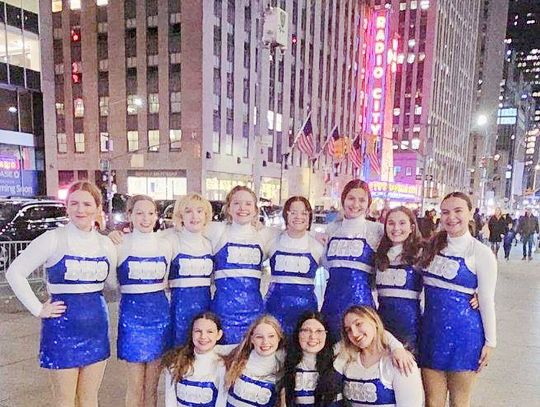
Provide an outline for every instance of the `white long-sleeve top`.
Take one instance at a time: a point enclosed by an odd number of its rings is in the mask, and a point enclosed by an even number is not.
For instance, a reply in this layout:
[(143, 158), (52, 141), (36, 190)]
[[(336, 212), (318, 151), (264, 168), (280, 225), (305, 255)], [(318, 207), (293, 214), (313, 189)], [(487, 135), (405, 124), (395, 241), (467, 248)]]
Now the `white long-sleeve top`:
[[(394, 390), (397, 407), (421, 407), (423, 404), (423, 387), (419, 368), (414, 366), (411, 373), (406, 376), (401, 374), (397, 368), (393, 366), (390, 355), (387, 353), (382, 356), (378, 362), (369, 367), (363, 367), (360, 357), (360, 353), (357, 352), (353, 354), (353, 360), (350, 359), (348, 354), (339, 354), (334, 362), (334, 369), (348, 379), (365, 380), (370, 380), (379, 379), (386, 387)], [(365, 393), (369, 389), (365, 388), (362, 395), (367, 398), (376, 396)]]
[[(440, 252), (444, 255), (454, 256), (464, 258), (465, 263), (471, 272), (477, 275), (478, 281), (477, 296), (478, 294), (479, 310), (481, 315), (485, 338), (485, 345), (492, 347), (496, 347), (496, 324), (495, 301), (495, 293), (497, 277), (497, 262), (495, 257), (491, 250), (472, 236), (468, 231), (464, 235), (456, 238), (448, 237), (448, 246)], [(443, 288), (448, 288), (448, 283), (433, 279), (433, 281), (429, 284)]]
[(234, 223), (229, 224), (225, 222), (211, 222), (208, 226), (206, 234), (211, 243), (215, 255), (218, 251), (229, 242), (244, 244), (259, 244), (263, 252), (264, 260), (267, 256), (270, 242), (279, 231), (278, 229), (264, 227), (258, 231), (253, 225), (249, 224), (242, 225), (232, 222)]
[(179, 253), (187, 254), (193, 256), (203, 256), (212, 252), (212, 247), (209, 239), (203, 236), (202, 232), (191, 232), (184, 228), (178, 230), (171, 228), (161, 233), (160, 237), (166, 240), (171, 244), (173, 252), (173, 258)]
[[(356, 217), (358, 218), (350, 219), (344, 218), (329, 225), (326, 233), (329, 239), (333, 237), (349, 237), (347, 238), (357, 237), (364, 238), (373, 251), (376, 251), (384, 233), (384, 227), (381, 223), (369, 221), (362, 217)], [(325, 257), (322, 262), (325, 262)]]
[(310, 253), (316, 262), (320, 263), (324, 250), (324, 246), (311, 235), (307, 232), (300, 238), (291, 237), (286, 231), (284, 231), (270, 241), (268, 257), (271, 257), (277, 250), (292, 253)]
[(152, 232), (150, 233), (143, 233), (137, 230), (133, 230), (133, 232), (124, 236), (122, 243), (115, 248), (117, 248), (118, 264), (122, 264), (128, 256), (145, 257), (155, 257), (164, 256), (168, 264), (170, 264), (172, 251), (170, 242), (162, 237), (160, 234)]
[[(195, 353), (195, 358), (193, 366), (193, 373), (185, 378), (191, 382), (213, 382), (217, 389), (217, 398), (215, 407), (224, 407), (226, 404), (226, 390), (224, 386), (225, 368), (222, 358), (213, 350), (204, 354), (199, 354)], [(165, 376), (165, 407), (176, 407), (180, 405), (177, 400), (177, 396), (186, 401), (203, 404), (205, 402), (210, 402), (207, 390), (202, 388), (197, 389), (197, 385), (191, 386), (187, 386), (177, 383), (172, 383), (170, 371), (166, 369)]]
[[(43, 305), (32, 290), (27, 280), (28, 276), (40, 266), (50, 267), (60, 261), (64, 255), (69, 254), (84, 257), (96, 257), (102, 255), (101, 248), (105, 248), (106, 254), (110, 265), (109, 274), (106, 281), (108, 286), (116, 288), (116, 250), (112, 242), (105, 236), (100, 235), (97, 231), (82, 231), (70, 222), (65, 227), (46, 232), (35, 239), (29, 245), (11, 264), (6, 274), (6, 278), (16, 296), (35, 317), (40, 315)], [(68, 247), (59, 247), (59, 233), (67, 233), (67, 239)]]

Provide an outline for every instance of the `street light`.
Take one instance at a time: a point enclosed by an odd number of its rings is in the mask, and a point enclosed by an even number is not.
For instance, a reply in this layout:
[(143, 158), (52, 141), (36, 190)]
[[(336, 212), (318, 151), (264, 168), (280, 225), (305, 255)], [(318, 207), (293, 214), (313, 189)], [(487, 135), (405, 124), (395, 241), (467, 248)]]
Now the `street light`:
[(477, 122), (476, 124), (481, 127), (485, 126), (488, 122), (488, 117), (484, 114), (479, 114), (477, 118)]

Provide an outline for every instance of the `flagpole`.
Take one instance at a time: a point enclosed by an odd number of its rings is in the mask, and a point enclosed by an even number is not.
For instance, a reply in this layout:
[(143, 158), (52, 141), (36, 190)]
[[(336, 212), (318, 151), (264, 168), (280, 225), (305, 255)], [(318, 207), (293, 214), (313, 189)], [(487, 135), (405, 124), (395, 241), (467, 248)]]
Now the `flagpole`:
[(311, 201), (311, 187), (312, 175), (313, 169), (312, 169), (314, 161), (313, 159), (309, 159), (308, 166), (309, 175), (308, 176), (308, 201), (312, 202)]

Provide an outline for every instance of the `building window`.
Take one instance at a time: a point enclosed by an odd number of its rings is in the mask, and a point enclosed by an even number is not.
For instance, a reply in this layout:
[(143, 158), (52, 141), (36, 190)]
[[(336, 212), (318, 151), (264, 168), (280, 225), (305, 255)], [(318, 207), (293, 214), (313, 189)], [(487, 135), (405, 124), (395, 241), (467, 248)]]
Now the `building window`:
[(96, 5), (99, 6), (104, 6), (108, 5), (108, 0), (96, 0)]
[(85, 137), (84, 133), (76, 133), (74, 134), (75, 138), (75, 152), (78, 153), (84, 153), (85, 151)]
[(406, 167), (405, 171), (405, 175), (407, 176), (411, 176), (412, 174), (412, 167)]
[(170, 54), (170, 64), (180, 64), (181, 60), (181, 53), (179, 52), (175, 53)]
[(142, 106), (142, 102), (140, 98), (138, 96), (134, 95), (128, 95), (127, 98), (127, 114), (130, 115), (136, 115), (140, 106)]
[(148, 95), (148, 111), (150, 114), (155, 113), (159, 113), (159, 94), (157, 93), (152, 93)]
[(158, 55), (156, 54), (152, 55), (148, 55), (148, 59), (147, 64), (149, 66), (158, 66), (159, 60)]
[(104, 59), (99, 61), (99, 71), (105, 72), (108, 71), (108, 59)]
[(233, 138), (232, 134), (226, 134), (225, 137), (225, 154), (230, 155), (234, 154), (233, 153)]
[(52, 11), (53, 13), (57, 12), (61, 12), (62, 10), (62, 0), (52, 0)]
[(98, 33), (107, 33), (108, 31), (108, 22), (99, 22), (98, 25), (97, 29)]
[(74, 100), (74, 116), (77, 117), (84, 117), (84, 105), (83, 100), (82, 98), (78, 98)]
[(55, 105), (56, 109), (56, 114), (59, 115), (63, 116), (65, 113), (64, 107), (64, 103), (59, 103), (58, 101)]
[(108, 116), (109, 112), (109, 97), (107, 96), (103, 96), (105, 97), (100, 97), (99, 100), (100, 116)]
[(70, 0), (70, 9), (73, 10), (80, 10), (81, 8), (81, 0)]
[(61, 154), (67, 153), (67, 137), (65, 133), (58, 133), (57, 136), (57, 149), (58, 153), (63, 153)]
[(136, 18), (131, 18), (126, 20), (126, 28), (128, 29), (132, 28), (136, 28)]
[(139, 148), (139, 142), (138, 131), (128, 131), (127, 134), (128, 148), (128, 152), (133, 152), (138, 150)]
[(58, 27), (53, 29), (53, 39), (58, 40), (62, 40), (63, 35), (63, 31), (61, 27)]
[(179, 92), (172, 92), (170, 95), (170, 108), (171, 112), (176, 113), (181, 112), (181, 93)]
[(54, 70), (56, 75), (63, 75), (64, 73), (64, 65), (62, 64), (55, 64)]
[(175, 24), (180, 23), (181, 17), (181, 13), (177, 12), (170, 15), (170, 24)]
[(148, 150), (152, 152), (158, 152), (159, 150), (159, 130), (148, 130)]
[(109, 151), (109, 133), (107, 132), (100, 132), (100, 150), (101, 152), (105, 152)]
[(157, 15), (147, 16), (147, 27), (157, 27), (158, 25), (158, 17)]
[(220, 151), (220, 133), (216, 131), (214, 131), (213, 134), (213, 145), (212, 143), (213, 148), (212, 149), (213, 153), (219, 153)]
[(181, 148), (181, 135), (182, 133), (180, 129), (170, 129), (169, 135), (170, 139), (170, 149), (173, 150), (177, 149), (176, 150)]
[(137, 60), (136, 57), (132, 56), (133, 57), (128, 57), (126, 62), (127, 68), (135, 68), (137, 64)]

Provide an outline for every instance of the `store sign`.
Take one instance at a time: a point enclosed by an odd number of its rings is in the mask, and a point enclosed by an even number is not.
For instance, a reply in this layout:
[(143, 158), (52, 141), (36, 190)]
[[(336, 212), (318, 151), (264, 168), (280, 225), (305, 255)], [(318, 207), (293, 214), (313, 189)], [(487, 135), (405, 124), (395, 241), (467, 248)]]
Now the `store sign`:
[(373, 181), (369, 183), (370, 190), (374, 196), (379, 197), (386, 197), (390, 198), (403, 199), (414, 200), (420, 196), (419, 190), (419, 186), (412, 184), (399, 183), (389, 182)]

